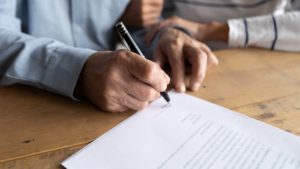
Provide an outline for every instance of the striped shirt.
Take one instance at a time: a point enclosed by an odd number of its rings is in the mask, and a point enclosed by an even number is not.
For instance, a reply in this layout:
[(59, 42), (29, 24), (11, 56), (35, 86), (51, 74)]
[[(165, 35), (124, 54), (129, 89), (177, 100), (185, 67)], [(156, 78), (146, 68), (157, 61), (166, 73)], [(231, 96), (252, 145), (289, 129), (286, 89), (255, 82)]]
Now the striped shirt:
[(270, 49), (273, 50), (300, 51), (300, 0), (254, 0), (250, 1), (242, 0), (229, 0), (225, 1), (221, 0), (165, 0), (164, 16), (175, 15), (195, 22), (204, 23), (215, 21), (223, 22), (227, 22), (229, 27), (229, 47), (243, 47), (252, 46)]

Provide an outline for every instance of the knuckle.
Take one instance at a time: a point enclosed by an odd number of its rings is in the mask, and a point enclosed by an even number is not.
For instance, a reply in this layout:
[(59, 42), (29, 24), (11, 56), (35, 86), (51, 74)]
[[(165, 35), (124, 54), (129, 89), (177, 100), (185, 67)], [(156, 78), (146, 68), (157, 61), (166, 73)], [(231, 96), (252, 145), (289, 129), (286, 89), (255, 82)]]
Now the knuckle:
[(149, 63), (149, 65), (148, 63), (146, 67), (145, 65), (145, 78), (149, 81), (151, 81), (156, 74), (160, 68), (158, 64), (156, 63)]

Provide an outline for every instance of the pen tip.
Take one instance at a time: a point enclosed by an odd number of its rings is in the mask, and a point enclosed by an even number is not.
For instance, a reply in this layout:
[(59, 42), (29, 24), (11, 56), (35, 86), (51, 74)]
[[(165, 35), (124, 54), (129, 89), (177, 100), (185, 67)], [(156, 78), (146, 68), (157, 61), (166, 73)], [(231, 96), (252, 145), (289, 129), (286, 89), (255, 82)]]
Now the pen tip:
[(170, 102), (170, 98), (168, 94), (165, 92), (161, 92), (162, 97), (168, 102)]

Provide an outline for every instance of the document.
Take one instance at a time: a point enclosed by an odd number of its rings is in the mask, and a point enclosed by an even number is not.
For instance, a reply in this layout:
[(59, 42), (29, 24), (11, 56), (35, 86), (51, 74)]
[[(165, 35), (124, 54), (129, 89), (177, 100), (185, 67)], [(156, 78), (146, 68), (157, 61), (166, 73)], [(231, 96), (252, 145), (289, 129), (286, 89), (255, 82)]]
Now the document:
[(63, 162), (62, 165), (68, 169), (300, 169), (300, 138), (287, 132), (228, 109), (189, 95), (170, 92), (171, 102), (169, 105), (161, 98), (155, 101), (147, 108), (136, 113)]

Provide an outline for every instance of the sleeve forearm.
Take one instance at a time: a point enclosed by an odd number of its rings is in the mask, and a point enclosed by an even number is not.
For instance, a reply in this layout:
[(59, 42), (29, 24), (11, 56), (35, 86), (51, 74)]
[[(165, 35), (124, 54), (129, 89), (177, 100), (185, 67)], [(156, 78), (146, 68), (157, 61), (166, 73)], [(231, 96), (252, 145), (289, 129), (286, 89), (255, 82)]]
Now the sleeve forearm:
[(96, 51), (86, 49), (78, 48), (66, 45), (55, 40), (46, 38), (35, 38), (26, 34), (1, 28), (0, 33), (0, 84), (7, 85), (17, 83), (25, 84), (38, 87), (39, 88), (74, 98), (73, 93), (82, 68), (85, 62), (90, 55)]
[(17, 0), (2, 0), (0, 3), (0, 84), (7, 85), (17, 83), (25, 84), (33, 86), (73, 98), (74, 89), (82, 68), (89, 56), (96, 51), (87, 49), (72, 47), (49, 38), (37, 38), (21, 32), (21, 21), (16, 17), (17, 11)]
[(274, 15), (260, 16), (241, 19), (232, 19), (228, 21), (229, 29), (229, 45), (232, 47), (243, 47), (252, 46), (270, 49), (273, 50), (296, 51), (300, 51), (300, 12), (291, 12), (280, 15)]

